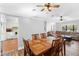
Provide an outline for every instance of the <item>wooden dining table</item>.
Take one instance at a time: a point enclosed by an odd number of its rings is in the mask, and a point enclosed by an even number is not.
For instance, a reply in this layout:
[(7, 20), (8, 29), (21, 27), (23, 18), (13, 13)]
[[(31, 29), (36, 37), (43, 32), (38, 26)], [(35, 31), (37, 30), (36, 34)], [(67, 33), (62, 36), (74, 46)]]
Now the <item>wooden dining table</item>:
[(52, 42), (50, 40), (44, 39), (41, 39), (37, 40), (33, 40), (29, 42), (29, 44), (30, 48), (34, 55), (41, 55), (51, 48), (51, 46)]
[[(37, 40), (33, 40), (29, 41), (29, 45), (31, 50), (33, 53), (33, 54), (39, 56), (37, 55), (42, 55), (43, 54), (50, 49), (52, 44), (52, 40), (46, 39), (39, 39)], [(64, 47), (63, 51), (64, 49), (64, 56), (66, 51), (65, 48), (65, 41), (63, 45)]]

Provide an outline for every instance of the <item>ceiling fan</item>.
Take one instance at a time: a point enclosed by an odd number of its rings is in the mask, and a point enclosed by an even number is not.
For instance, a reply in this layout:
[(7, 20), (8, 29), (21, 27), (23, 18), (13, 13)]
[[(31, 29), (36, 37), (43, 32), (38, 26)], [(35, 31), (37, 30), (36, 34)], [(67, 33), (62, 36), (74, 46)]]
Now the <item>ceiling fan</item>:
[(37, 7), (42, 7), (41, 11), (42, 11), (46, 10), (50, 12), (51, 11), (53, 10), (51, 9), (58, 8), (61, 6), (53, 3), (46, 3), (42, 5), (37, 5)]

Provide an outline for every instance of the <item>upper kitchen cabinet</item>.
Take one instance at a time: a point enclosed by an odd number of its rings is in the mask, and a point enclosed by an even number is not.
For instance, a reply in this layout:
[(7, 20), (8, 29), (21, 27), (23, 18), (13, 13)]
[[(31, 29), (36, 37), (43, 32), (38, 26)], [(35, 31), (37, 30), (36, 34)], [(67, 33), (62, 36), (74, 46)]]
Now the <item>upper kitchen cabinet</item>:
[(19, 28), (18, 18), (13, 16), (6, 16), (6, 37), (7, 39), (12, 38), (18, 38), (18, 30), (19, 32), (18, 28)]

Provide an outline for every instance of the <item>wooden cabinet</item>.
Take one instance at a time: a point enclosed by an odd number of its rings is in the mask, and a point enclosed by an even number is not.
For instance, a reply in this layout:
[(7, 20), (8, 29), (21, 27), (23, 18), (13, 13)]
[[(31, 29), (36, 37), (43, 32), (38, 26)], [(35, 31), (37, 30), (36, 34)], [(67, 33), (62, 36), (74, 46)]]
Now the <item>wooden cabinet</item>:
[(8, 39), (4, 41), (3, 42), (3, 54), (8, 54), (6, 53), (10, 54), (8, 53), (14, 53), (15, 51), (18, 55), (17, 51), (18, 53), (18, 39), (14, 38), (15, 39)]

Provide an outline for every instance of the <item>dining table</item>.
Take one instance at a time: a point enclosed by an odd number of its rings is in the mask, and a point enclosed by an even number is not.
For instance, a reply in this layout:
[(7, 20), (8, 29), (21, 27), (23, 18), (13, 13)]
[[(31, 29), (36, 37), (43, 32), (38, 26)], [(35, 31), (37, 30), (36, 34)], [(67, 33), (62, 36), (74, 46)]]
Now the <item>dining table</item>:
[[(45, 39), (41, 39), (33, 40), (29, 41), (29, 46), (34, 55), (38, 55), (36, 56), (41, 55), (42, 55), (51, 48), (52, 44), (52, 40), (55, 40), (55, 38), (47, 38)], [(65, 52), (65, 51), (64, 50), (64, 52)]]
[(29, 44), (30, 48), (34, 55), (41, 55), (51, 48), (51, 46), (52, 42), (50, 40), (44, 39), (41, 39), (37, 40), (33, 40), (29, 42)]

